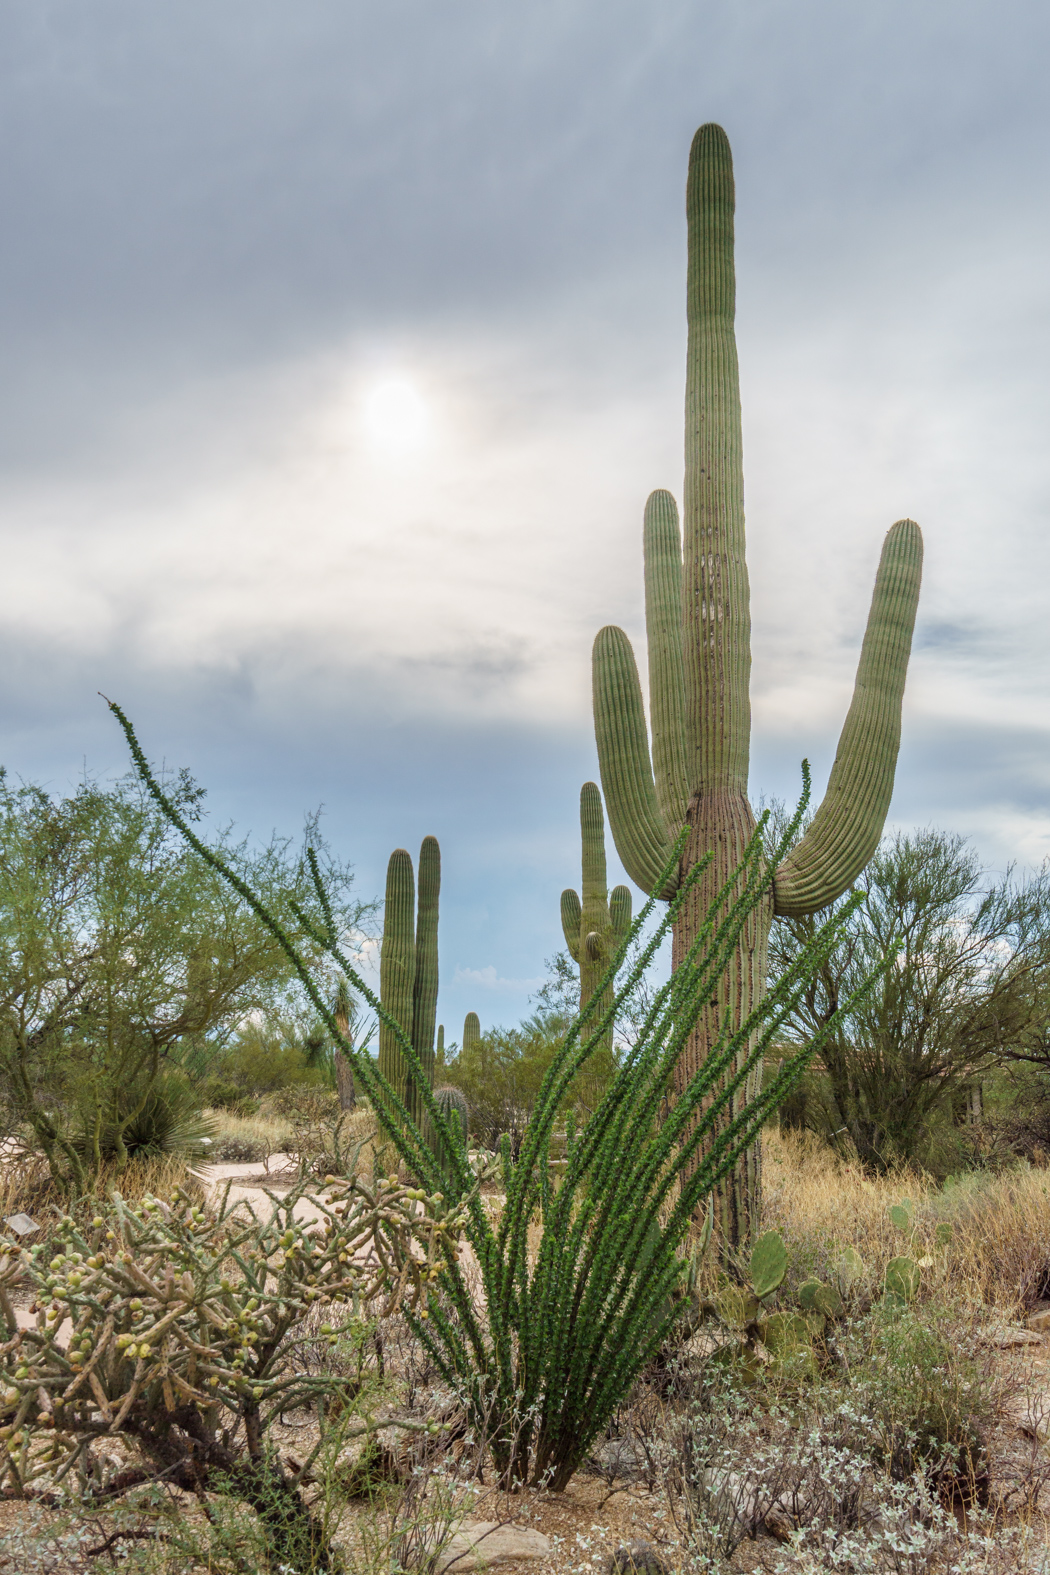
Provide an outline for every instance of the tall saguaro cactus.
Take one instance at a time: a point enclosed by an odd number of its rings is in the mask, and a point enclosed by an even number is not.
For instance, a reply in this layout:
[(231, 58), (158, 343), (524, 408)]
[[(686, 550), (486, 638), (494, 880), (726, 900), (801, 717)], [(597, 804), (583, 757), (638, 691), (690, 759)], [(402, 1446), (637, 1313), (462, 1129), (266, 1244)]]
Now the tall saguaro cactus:
[[(580, 969), (580, 1004), (581, 1010), (591, 999), (615, 951), (631, 926), (632, 902), (629, 889), (621, 884), (608, 894), (607, 883), (604, 818), (599, 788), (589, 781), (580, 790), (580, 815), (582, 851), (582, 897), (572, 888), (563, 891), (561, 897), (561, 921), (568, 951)], [(598, 1079), (608, 1068), (601, 1065), (603, 1059), (599, 1053), (587, 1064)], [(600, 1005), (599, 1017), (613, 999), (611, 985)], [(611, 1051), (612, 1031), (611, 1025), (607, 1034), (606, 1052)]]
[[(602, 783), (616, 847), (629, 874), (647, 892), (653, 891), (684, 820), (691, 828), (681, 870), (713, 849), (707, 877), (691, 891), (675, 926), (674, 965), (684, 956), (709, 905), (736, 865), (755, 822), (747, 796), (750, 729), (750, 615), (744, 527), (741, 420), (735, 335), (734, 186), (730, 147), (722, 127), (708, 123), (693, 138), (687, 185), (688, 248), (684, 551), (674, 498), (662, 489), (649, 496), (644, 523), (645, 593), (652, 737), (651, 754), (637, 669), (627, 635), (610, 625), (596, 636), (593, 658), (594, 716)], [(754, 913), (718, 994), (702, 1014), (680, 1060), (676, 1081), (682, 1089), (705, 1058), (725, 1021), (737, 1026), (764, 993), (769, 928), (774, 914), (797, 917), (825, 906), (852, 884), (878, 845), (890, 801), (900, 737), (900, 712), (921, 577), (922, 533), (912, 520), (900, 520), (888, 532), (882, 552), (853, 695), (823, 803), (804, 837), (776, 872), (773, 900)], [(730, 1246), (741, 1243), (755, 1218), (759, 1195), (758, 1155), (747, 1156), (720, 1200), (722, 1230)], [(679, 873), (658, 894), (670, 900), (678, 886)]]
[[(388, 863), (380, 973), (381, 1002), (407, 1033), (432, 1085), (435, 1055), (434, 1044), (438, 987), (438, 922), (440, 879), (440, 850), (436, 838), (427, 835), (422, 842), (419, 858), (418, 906), (412, 859), (405, 849), (394, 850)], [(397, 1091), (416, 1120), (421, 1120), (422, 1106), (392, 1032), (380, 1024), (379, 1069)]]

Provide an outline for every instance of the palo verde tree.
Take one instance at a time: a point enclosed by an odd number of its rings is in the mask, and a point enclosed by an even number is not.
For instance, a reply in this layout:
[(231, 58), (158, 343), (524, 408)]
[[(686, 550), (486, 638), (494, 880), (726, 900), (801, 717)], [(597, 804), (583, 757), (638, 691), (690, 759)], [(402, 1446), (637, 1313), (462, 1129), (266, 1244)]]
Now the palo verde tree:
[[(729, 143), (721, 127), (708, 123), (693, 138), (687, 185), (688, 253), (684, 540), (673, 496), (662, 489), (651, 494), (644, 515), (645, 594), (652, 737), (651, 753), (636, 662), (626, 634), (612, 625), (598, 632), (593, 653), (594, 718), (603, 789), (615, 843), (626, 870), (644, 891), (672, 900), (689, 870), (709, 855), (705, 876), (679, 908), (673, 943), (673, 966), (689, 954), (715, 894), (739, 863), (756, 824), (748, 799), (750, 638), (749, 588), (745, 546), (740, 398), (735, 336), (734, 183)], [(765, 987), (771, 917), (813, 914), (848, 889), (877, 847), (892, 791), (900, 733), (900, 711), (920, 582), (922, 546), (918, 525), (905, 519), (892, 526), (883, 548), (854, 691), (824, 800), (799, 845), (787, 851), (763, 900), (752, 912), (731, 965), (701, 1012), (674, 1074), (678, 1095), (684, 1094), (729, 1022), (737, 1029), (761, 1000)], [(760, 1186), (757, 1150), (743, 1157), (720, 1202), (721, 1228), (731, 1245), (748, 1233)], [(668, 857), (683, 824), (690, 830), (678, 865), (667, 874)]]
[[(853, 1147), (866, 1168), (881, 1173), (902, 1162), (925, 1162), (932, 1125), (950, 1110), (957, 1094), (995, 1063), (1024, 1054), (1044, 1016), (1050, 977), (1050, 879), (1045, 873), (1019, 883), (1008, 877), (989, 884), (975, 852), (957, 835), (930, 829), (886, 839), (858, 882), (864, 898), (800, 996), (784, 1037), (797, 1045), (820, 1033), (823, 1047), (811, 1080), (809, 1121), (838, 1147)], [(793, 968), (816, 932), (816, 919), (803, 915), (774, 926), (770, 949), (771, 978)], [(875, 968), (881, 969), (877, 986), (845, 1014), (840, 1006)], [(840, 1025), (833, 1033), (824, 1032), (833, 1016)]]
[[(87, 781), (69, 798), (56, 799), (34, 785), (13, 786), (0, 774), (0, 1087), (10, 1132), (26, 1138), (46, 1157), (56, 1183), (82, 1193), (104, 1162), (121, 1167), (138, 1147), (149, 1147), (148, 1121), (173, 1058), (193, 1047), (204, 1070), (213, 1038), (286, 1000), (296, 976), (279, 944), (178, 834), (133, 777), (107, 788)], [(303, 893), (303, 865), (280, 840), (256, 851), (225, 837), (223, 856), (287, 913), (288, 894)], [(360, 924), (366, 910), (349, 899), (348, 871), (330, 863), (333, 896), (342, 926)], [(201, 792), (184, 773), (170, 785), (170, 796), (188, 820), (199, 819)], [(309, 968), (325, 976), (324, 955), (308, 945)]]

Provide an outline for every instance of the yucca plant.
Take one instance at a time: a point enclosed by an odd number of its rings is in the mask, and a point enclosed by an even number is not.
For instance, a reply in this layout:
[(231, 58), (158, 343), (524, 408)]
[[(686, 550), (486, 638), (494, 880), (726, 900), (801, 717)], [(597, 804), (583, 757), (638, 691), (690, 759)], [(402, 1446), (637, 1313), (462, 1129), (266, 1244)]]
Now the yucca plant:
[[(319, 870), (311, 854), (317, 905), (313, 913), (294, 907), (305, 941), (291, 937), (265, 902), (200, 839), (160, 788), (124, 714), (112, 704), (147, 790), (195, 849), (234, 886), (280, 942), (359, 1079), (398, 1154), (424, 1187), (465, 1208), (464, 1233), (477, 1273), (450, 1246), (427, 1318), (412, 1317), (414, 1331), (489, 1438), (504, 1484), (539, 1483), (563, 1489), (645, 1364), (664, 1342), (677, 1315), (675, 1292), (686, 1270), (679, 1252), (697, 1211), (798, 1079), (819, 1039), (784, 1060), (766, 1088), (754, 1076), (808, 983), (835, 944), (849, 904), (815, 932), (811, 944), (740, 1024), (726, 1014), (724, 1029), (663, 1122), (658, 1119), (663, 1097), (699, 1013), (714, 997), (755, 906), (767, 901), (774, 868), (795, 838), (808, 797), (808, 769), (802, 803), (772, 861), (764, 858), (761, 821), (671, 979), (656, 991), (643, 1027), (594, 1113), (579, 1131), (570, 1130), (564, 1178), (555, 1191), (550, 1181), (549, 1146), (569, 1085), (597, 1050), (709, 865), (710, 855), (688, 871), (650, 938), (643, 938), (658, 899), (650, 898), (612, 958), (606, 976), (570, 1027), (549, 1068), (515, 1162), (503, 1143), (505, 1202), (493, 1219), (477, 1194), (462, 1135), (436, 1103), (410, 1039), (357, 974), (342, 949)], [(335, 1019), (303, 959), (303, 949), (321, 945), (394, 1036), (419, 1089), (427, 1120), (444, 1147), (441, 1164), (397, 1092), (368, 1057), (342, 1041)], [(683, 829), (667, 867), (677, 869), (688, 832)], [(623, 967), (635, 939), (638, 960)]]

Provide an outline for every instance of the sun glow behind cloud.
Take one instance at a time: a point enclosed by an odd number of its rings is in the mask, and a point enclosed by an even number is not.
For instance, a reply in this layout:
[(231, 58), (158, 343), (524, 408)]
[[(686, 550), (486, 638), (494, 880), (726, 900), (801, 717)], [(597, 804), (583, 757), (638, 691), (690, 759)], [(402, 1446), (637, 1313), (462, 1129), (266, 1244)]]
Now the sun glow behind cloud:
[(406, 375), (392, 374), (381, 378), (366, 390), (361, 403), (362, 427), (370, 450), (379, 455), (390, 458), (416, 457), (428, 449), (434, 441), (434, 425), (432, 411), (415, 381)]

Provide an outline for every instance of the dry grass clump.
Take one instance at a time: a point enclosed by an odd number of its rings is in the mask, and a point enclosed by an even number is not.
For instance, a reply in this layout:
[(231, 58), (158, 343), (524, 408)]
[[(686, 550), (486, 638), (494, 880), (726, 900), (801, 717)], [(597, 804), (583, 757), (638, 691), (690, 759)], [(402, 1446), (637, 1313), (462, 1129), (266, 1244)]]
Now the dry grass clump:
[(184, 1160), (174, 1155), (130, 1160), (122, 1171), (113, 1165), (104, 1168), (98, 1176), (91, 1194), (75, 1200), (57, 1187), (51, 1177), (46, 1163), (41, 1157), (27, 1154), (0, 1166), (0, 1220), (18, 1213), (27, 1213), (40, 1227), (39, 1233), (25, 1239), (27, 1245), (50, 1241), (62, 1215), (71, 1212), (77, 1219), (93, 1216), (101, 1202), (117, 1192), (134, 1207), (148, 1196), (169, 1196), (180, 1186), (195, 1203), (203, 1203), (205, 1193)]
[(250, 1116), (237, 1115), (227, 1109), (214, 1109), (204, 1112), (214, 1132), (214, 1141), (208, 1158), (230, 1163), (266, 1162), (271, 1154), (288, 1152), (294, 1144), (292, 1126), (286, 1117), (258, 1113)]
[[(779, 1229), (789, 1250), (791, 1281), (800, 1281), (811, 1275), (830, 1278), (832, 1262), (845, 1246), (853, 1246), (863, 1258), (870, 1295), (878, 1295), (886, 1262), (899, 1253), (934, 1260), (923, 1269), (925, 1291), (947, 1288), (956, 1300), (993, 1307), (1006, 1316), (1021, 1316), (1050, 1294), (1050, 1173), (1020, 1165), (1004, 1173), (976, 1172), (952, 1178), (942, 1186), (918, 1172), (900, 1171), (885, 1177), (868, 1176), (857, 1162), (840, 1159), (814, 1135), (769, 1133), (764, 1136), (763, 1229)], [(907, 1236), (889, 1219), (890, 1206), (908, 1201), (915, 1231)], [(935, 1246), (936, 1226), (951, 1224), (951, 1239), (946, 1247)]]

